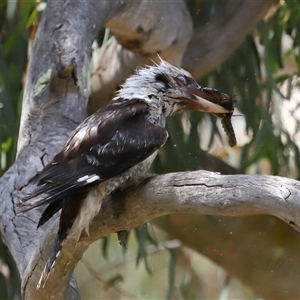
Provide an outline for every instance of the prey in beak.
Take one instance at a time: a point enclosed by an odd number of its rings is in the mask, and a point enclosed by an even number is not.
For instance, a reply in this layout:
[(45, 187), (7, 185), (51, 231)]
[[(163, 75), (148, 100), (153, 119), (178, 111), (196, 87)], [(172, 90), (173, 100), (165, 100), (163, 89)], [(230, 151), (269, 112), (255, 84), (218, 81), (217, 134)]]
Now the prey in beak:
[(237, 143), (233, 127), (231, 122), (231, 118), (233, 114), (234, 110), (234, 102), (232, 97), (215, 89), (209, 88), (193, 88), (187, 87), (186, 90), (191, 96), (192, 101), (189, 100), (188, 109), (200, 111), (204, 112), (213, 113), (222, 119), (221, 122), (223, 128), (229, 139), (229, 143), (230, 147), (235, 147)]
[(193, 110), (205, 112), (209, 113), (213, 113), (221, 117), (220, 113), (221, 114), (229, 114), (233, 113), (234, 106), (229, 104), (231, 103), (223, 100), (227, 95), (221, 93), (215, 89), (205, 88), (193, 88), (187, 87), (185, 91), (189, 94), (192, 101), (188, 101), (187, 108)]

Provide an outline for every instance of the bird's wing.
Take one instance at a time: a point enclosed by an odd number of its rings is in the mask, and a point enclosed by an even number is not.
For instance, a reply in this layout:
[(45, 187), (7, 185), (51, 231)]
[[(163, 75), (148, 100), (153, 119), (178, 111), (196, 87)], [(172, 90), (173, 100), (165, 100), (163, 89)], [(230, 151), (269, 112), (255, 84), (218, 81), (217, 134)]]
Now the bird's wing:
[(88, 187), (97, 184), (114, 177), (129, 169), (149, 157), (165, 143), (168, 136), (167, 132), (164, 127), (152, 123), (147, 120), (147, 104), (137, 100), (119, 102), (114, 101), (87, 119), (75, 130), (64, 148), (41, 172), (37, 178), (37, 182), (38, 188), (31, 194), (22, 201), (18, 207), (18, 212), (24, 212), (46, 203), (51, 203), (64, 197), (82, 192)]

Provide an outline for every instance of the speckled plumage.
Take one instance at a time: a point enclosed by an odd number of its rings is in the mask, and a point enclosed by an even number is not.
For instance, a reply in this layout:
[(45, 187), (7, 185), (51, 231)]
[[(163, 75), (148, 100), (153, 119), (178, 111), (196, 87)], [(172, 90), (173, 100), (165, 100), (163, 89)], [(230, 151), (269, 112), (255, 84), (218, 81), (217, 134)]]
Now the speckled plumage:
[(61, 250), (63, 241), (69, 236), (78, 240), (83, 229), (88, 232), (89, 224), (98, 213), (101, 208), (103, 199), (127, 180), (146, 171), (150, 166), (158, 151), (167, 140), (168, 134), (165, 128), (165, 120), (167, 116), (184, 109), (188, 109), (214, 113), (229, 113), (226, 109), (216, 104), (211, 95), (206, 99), (207, 93), (191, 77), (189, 73), (162, 61), (161, 64), (139, 70), (127, 80), (112, 101), (84, 121), (72, 134), (65, 146), (41, 172), (37, 178), (37, 189), (22, 201), (17, 208), (18, 212), (25, 212), (41, 205), (47, 204), (39, 222), (38, 226), (42, 225), (61, 209), (59, 229), (53, 253), (48, 262), (41, 277), (39, 285), (43, 285), (54, 266), (57, 257)]

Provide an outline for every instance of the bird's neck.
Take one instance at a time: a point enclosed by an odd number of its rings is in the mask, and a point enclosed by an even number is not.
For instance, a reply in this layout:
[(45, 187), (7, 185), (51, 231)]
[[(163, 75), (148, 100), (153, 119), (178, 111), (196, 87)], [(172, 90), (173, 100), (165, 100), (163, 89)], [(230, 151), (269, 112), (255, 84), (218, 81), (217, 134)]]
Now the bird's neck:
[(164, 101), (158, 97), (156, 97), (152, 95), (150, 99), (149, 98), (145, 101), (148, 101), (149, 105), (148, 103), (149, 110), (148, 121), (154, 124), (160, 125), (164, 127), (165, 127), (165, 121), (166, 117), (165, 114)]

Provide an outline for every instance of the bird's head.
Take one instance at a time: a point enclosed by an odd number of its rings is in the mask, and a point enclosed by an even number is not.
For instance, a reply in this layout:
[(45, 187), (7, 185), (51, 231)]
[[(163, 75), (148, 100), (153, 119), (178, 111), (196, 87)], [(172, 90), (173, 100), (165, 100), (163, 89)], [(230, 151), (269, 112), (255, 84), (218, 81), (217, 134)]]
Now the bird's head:
[(158, 103), (162, 105), (165, 116), (171, 115), (182, 110), (192, 110), (217, 114), (228, 113), (231, 111), (220, 105), (219, 105), (222, 94), (215, 90), (200, 87), (188, 72), (180, 68), (174, 66), (162, 60), (159, 65), (138, 69), (135, 74), (128, 78), (123, 85), (122, 88), (114, 99), (124, 98), (125, 99), (130, 99), (137, 98), (142, 99), (150, 104)]

